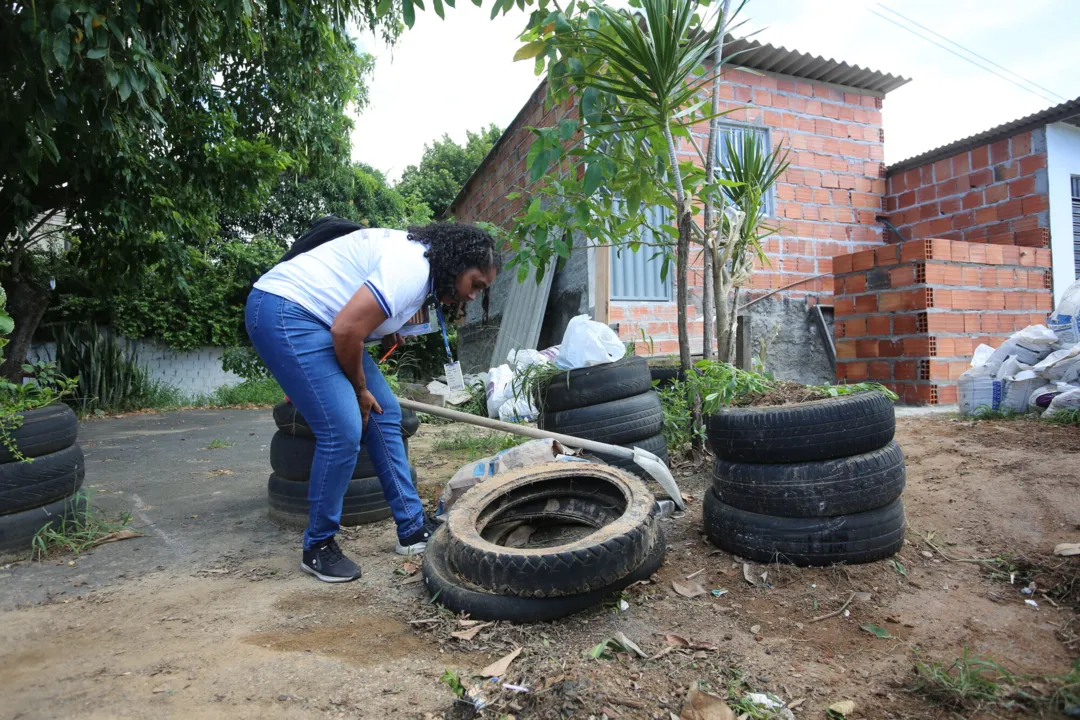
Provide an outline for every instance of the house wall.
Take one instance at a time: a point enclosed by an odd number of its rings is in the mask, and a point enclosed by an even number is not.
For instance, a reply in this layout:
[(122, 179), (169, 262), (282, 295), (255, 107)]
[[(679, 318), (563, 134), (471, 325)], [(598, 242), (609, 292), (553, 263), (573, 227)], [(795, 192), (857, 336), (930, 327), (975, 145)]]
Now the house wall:
[(1046, 127), (1047, 165), (1050, 211), (1049, 222), (1053, 260), (1053, 275), (1055, 300), (1060, 300), (1063, 293), (1076, 279), (1072, 219), (1070, 178), (1074, 175), (1080, 175), (1080, 128), (1062, 123), (1055, 123)]
[[(801, 300), (801, 304), (787, 306), (787, 313), (819, 303), (831, 304), (833, 256), (871, 249), (883, 243), (882, 230), (874, 218), (883, 211), (886, 186), (884, 176), (881, 98), (874, 94), (768, 73), (757, 74), (733, 69), (725, 72), (720, 87), (721, 109), (729, 112), (722, 121), (747, 123), (768, 128), (772, 145), (789, 148), (791, 165), (776, 185), (775, 216), (776, 233), (764, 242), (769, 264), (760, 266), (742, 295), (743, 302), (792, 284), (798, 284), (777, 294), (779, 299)], [(544, 86), (539, 87), (450, 211), (460, 222), (484, 220), (508, 227), (513, 216), (523, 207), (524, 199), (506, 201), (505, 194), (528, 187), (525, 159), (532, 139), (527, 127), (552, 125), (567, 114), (570, 108), (542, 108)], [(640, 353), (670, 354), (678, 351), (675, 303), (611, 302), (609, 318), (624, 340), (637, 339)], [(701, 314), (703, 279), (701, 253), (692, 253), (690, 325), (691, 342), (695, 352), (701, 352), (703, 325)], [(790, 360), (776, 370), (777, 377), (796, 377), (805, 367), (825, 362), (821, 344), (805, 343), (802, 351), (783, 354)], [(681, 159), (701, 164), (693, 143), (681, 138), (677, 150)], [(462, 341), (481, 334), (477, 327), (479, 308), (470, 308)], [(704, 148), (709, 129), (704, 123), (691, 131), (697, 145)], [(491, 324), (496, 325), (502, 309), (492, 297)], [(753, 329), (753, 314), (767, 312), (765, 305), (749, 311)], [(512, 282), (511, 273), (501, 273), (499, 283)], [(546, 328), (549, 337), (557, 337), (562, 332)], [(750, 341), (757, 348), (757, 337)]]
[[(890, 222), (898, 228), (904, 240), (939, 238), (998, 244), (1015, 244), (1031, 247), (1046, 247), (1049, 210), (1046, 131), (1041, 128), (1022, 133), (917, 167), (889, 173), (886, 201)], [(894, 242), (898, 240), (892, 232), (887, 240)]]

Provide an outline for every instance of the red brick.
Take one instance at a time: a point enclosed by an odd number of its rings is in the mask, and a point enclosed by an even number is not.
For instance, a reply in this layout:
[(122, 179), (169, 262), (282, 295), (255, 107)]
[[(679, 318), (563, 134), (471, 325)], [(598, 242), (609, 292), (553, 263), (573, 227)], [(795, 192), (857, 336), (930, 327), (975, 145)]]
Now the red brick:
[(993, 181), (993, 171), (987, 167), (972, 172), (967, 175), (968, 182), (971, 187), (980, 187), (990, 185)]
[(1011, 140), (1011, 149), (1013, 157), (1018, 157), (1028, 155), (1031, 151), (1032, 144), (1030, 131), (1014, 136)]
[(989, 147), (984, 145), (974, 149), (970, 152), (971, 158), (971, 165), (973, 169), (977, 169), (985, 167), (989, 165)]
[(935, 162), (933, 166), (934, 170), (934, 177), (937, 182), (941, 182), (950, 178), (953, 177), (952, 162), (951, 158), (946, 159)]
[(866, 319), (860, 318), (853, 318), (845, 321), (844, 326), (845, 330), (844, 335), (846, 337), (864, 337), (867, 333), (867, 326)]
[(991, 160), (996, 164), (1009, 160), (1011, 156), (1009, 146), (1009, 139), (1004, 139), (991, 144), (990, 148)]
[(999, 182), (1013, 179), (1019, 176), (1019, 162), (1009, 162), (994, 166), (994, 171), (995, 181)]
[(998, 203), (1004, 200), (1008, 197), (1008, 189), (1006, 184), (1002, 183), (998, 183), (987, 187), (984, 193), (985, 202), (988, 204)]
[(875, 339), (860, 339), (855, 341), (856, 349), (856, 356), (859, 358), (865, 358), (878, 357), (879, 349), (879, 341)]
[(1026, 176), (1008, 183), (1009, 198), (1019, 198), (1033, 193), (1035, 188), (1035, 180), (1034, 176)]
[(979, 244), (969, 243), (968, 251), (969, 253), (969, 261), (975, 263), (986, 263), (986, 248)]
[(853, 272), (852, 254), (833, 256), (833, 272), (838, 275)]
[(1047, 167), (1046, 154), (1039, 154), (1019, 159), (1019, 173), (1022, 175), (1028, 175)]
[(891, 327), (890, 317), (883, 315), (876, 315), (866, 318), (866, 333), (871, 336), (880, 336), (889, 335), (891, 331)]
[(839, 317), (848, 316), (855, 314), (855, 299), (847, 296), (842, 298), (836, 298), (834, 304), (834, 314)]
[(1051, 251), (1048, 249), (1036, 249), (1036, 257), (1035, 266), (1048, 268), (1051, 267)]
[(878, 357), (900, 357), (903, 353), (903, 348), (902, 341), (898, 340), (883, 340), (878, 341)]
[(845, 379), (854, 383), (866, 381), (869, 377), (868, 370), (868, 363), (864, 362), (850, 362), (845, 364)]
[(895, 264), (899, 261), (899, 246), (894, 244), (879, 247), (875, 249), (875, 263), (878, 268)]
[(878, 311), (878, 296), (872, 294), (868, 295), (857, 296), (854, 300), (854, 311), (858, 314), (870, 314)]
[(877, 297), (877, 309), (883, 312), (892, 312), (899, 311), (904, 309), (904, 294), (900, 292), (882, 292)]
[(1030, 195), (1022, 199), (1022, 206), (1021, 210), (1024, 215), (1033, 215), (1044, 211), (1048, 209), (1048, 195)]
[(852, 256), (852, 269), (855, 271), (863, 271), (872, 269), (874, 267), (875, 257), (873, 250), (868, 250), (855, 253)]
[(1006, 220), (1022, 216), (1024, 213), (1022, 199), (1013, 199), (1001, 204), (997, 208), (997, 215), (1000, 220)]
[(914, 315), (896, 315), (892, 317), (893, 327), (893, 331), (896, 336), (909, 335), (913, 334), (917, 332), (917, 317)]
[(867, 279), (865, 274), (856, 274), (854, 275), (847, 276), (845, 288), (845, 293), (851, 295), (865, 293), (867, 289)]

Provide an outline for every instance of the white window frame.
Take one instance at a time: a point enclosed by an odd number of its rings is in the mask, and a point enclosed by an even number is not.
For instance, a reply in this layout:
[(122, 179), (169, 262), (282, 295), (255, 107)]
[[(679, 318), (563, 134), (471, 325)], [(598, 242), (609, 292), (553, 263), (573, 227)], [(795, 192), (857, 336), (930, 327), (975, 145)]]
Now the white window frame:
[[(758, 132), (763, 139), (765, 146), (763, 150), (766, 154), (773, 151), (772, 127), (757, 124), (731, 121), (719, 121), (719, 127), (722, 133), (725, 130), (752, 130)], [(763, 198), (766, 216), (771, 218), (775, 217), (776, 206), (775, 183), (766, 192)], [(716, 148), (718, 165), (723, 163), (723, 150), (726, 143), (722, 134), (718, 139)]]

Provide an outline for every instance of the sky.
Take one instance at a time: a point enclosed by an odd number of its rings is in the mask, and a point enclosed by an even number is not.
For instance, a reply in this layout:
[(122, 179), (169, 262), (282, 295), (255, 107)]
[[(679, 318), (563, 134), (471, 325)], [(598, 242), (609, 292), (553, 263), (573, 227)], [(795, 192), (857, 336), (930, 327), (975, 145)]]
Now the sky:
[[(891, 163), (1080, 96), (1080, 50), (1075, 37), (1080, 25), (1080, 0), (869, 0), (749, 0), (736, 19), (738, 35), (752, 35), (753, 39), (912, 79), (910, 83), (886, 95), (883, 114), (886, 162)], [(489, 21), (490, 0), (482, 10), (463, 0), (441, 20), (432, 12), (418, 12), (416, 24), (390, 50), (369, 34), (358, 36), (362, 49), (376, 56), (375, 72), (369, 83), (370, 104), (354, 121), (353, 158), (377, 167), (395, 181), (406, 166), (420, 161), (425, 145), (445, 134), (462, 143), (466, 132), (493, 122), (505, 129), (539, 83), (531, 62), (512, 62), (526, 15), (516, 11)], [(957, 52), (962, 50), (890, 13), (889, 8), (1042, 87), (1038, 96), (978, 67), (882, 18), (888, 17)], [(1011, 79), (1015, 77), (977, 57), (978, 62)]]

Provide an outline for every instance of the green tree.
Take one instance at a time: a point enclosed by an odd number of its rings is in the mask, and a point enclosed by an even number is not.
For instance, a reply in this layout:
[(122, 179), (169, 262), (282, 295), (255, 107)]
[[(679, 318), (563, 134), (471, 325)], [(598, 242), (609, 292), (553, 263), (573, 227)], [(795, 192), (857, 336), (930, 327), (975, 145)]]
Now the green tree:
[(467, 130), (467, 140), (464, 146), (458, 144), (445, 134), (431, 145), (426, 145), (420, 165), (410, 165), (403, 171), (401, 179), (396, 188), (404, 196), (417, 198), (428, 206), (435, 217), (441, 217), (449, 208), (453, 200), (501, 135), (502, 131), (493, 123), (477, 133)]
[(154, 3), (126, 0), (69, 3), (41, 0), (35, 3), (8, 3), (0, 8), (0, 103), (0, 282), (10, 291), (10, 311), (17, 324), (1, 373), (13, 378), (49, 300), (49, 275), (35, 246), (43, 218), (64, 219), (72, 248), (66, 259), (85, 273), (85, 280), (98, 294), (115, 293), (149, 267), (187, 268), (188, 248), (204, 249), (216, 237), (223, 208), (236, 215), (255, 210), (271, 195), (286, 169), (302, 177), (320, 178), (348, 161), (348, 107), (365, 102), (363, 78), (371, 65), (348, 36), (349, 23), (360, 22), (392, 40), (399, 29), (395, 2), (227, 0)]

